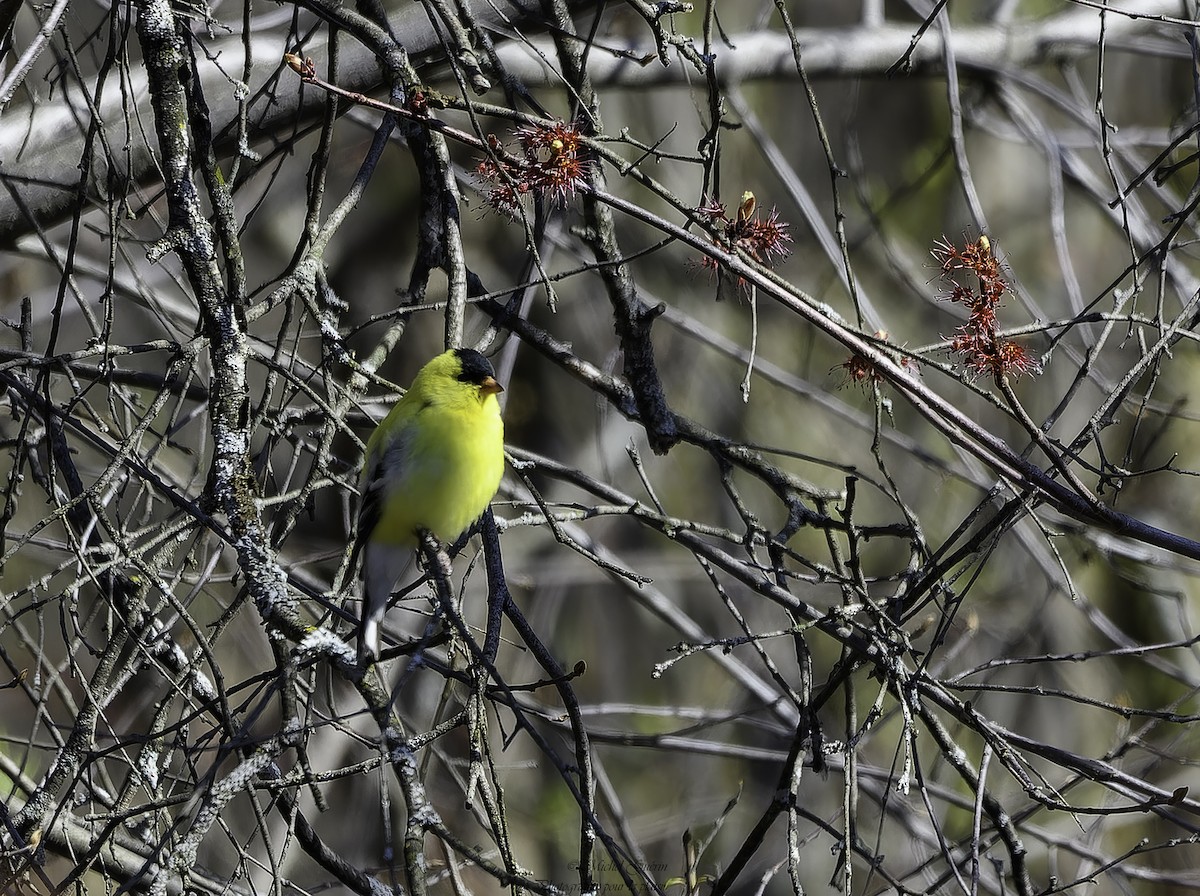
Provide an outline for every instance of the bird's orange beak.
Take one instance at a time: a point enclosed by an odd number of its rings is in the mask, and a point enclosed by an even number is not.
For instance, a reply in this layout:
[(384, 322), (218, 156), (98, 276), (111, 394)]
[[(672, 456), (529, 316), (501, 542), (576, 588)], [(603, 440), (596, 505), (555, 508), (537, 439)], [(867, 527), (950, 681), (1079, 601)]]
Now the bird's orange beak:
[(499, 393), (504, 391), (504, 388), (492, 377), (489, 376), (484, 378), (480, 385), (481, 394), (485, 396)]

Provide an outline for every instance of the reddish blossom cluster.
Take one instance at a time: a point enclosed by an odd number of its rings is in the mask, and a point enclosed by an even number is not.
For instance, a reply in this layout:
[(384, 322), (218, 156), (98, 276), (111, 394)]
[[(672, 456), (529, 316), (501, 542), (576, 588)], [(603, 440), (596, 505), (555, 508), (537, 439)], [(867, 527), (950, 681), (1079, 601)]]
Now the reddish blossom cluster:
[(491, 185), (486, 201), (497, 210), (515, 212), (523, 195), (541, 195), (563, 204), (585, 185), (588, 163), (583, 157), (583, 142), (581, 134), (574, 126), (560, 122), (550, 126), (533, 125), (519, 128), (515, 132), (520, 151), (508, 152), (495, 136), (489, 135), (488, 142), (494, 154), (478, 163), (476, 172)]
[[(872, 384), (880, 383), (883, 378), (874, 362), (856, 352), (839, 366), (845, 373), (845, 384), (853, 384), (865, 387)], [(910, 377), (916, 375), (919, 371), (916, 359), (908, 355), (902, 355), (892, 352), (887, 353)], [(890, 334), (880, 329), (874, 335), (877, 340), (887, 342)]]
[[(697, 214), (720, 228), (720, 240), (724, 247), (731, 250), (740, 249), (757, 262), (770, 267), (774, 262), (787, 256), (790, 251), (787, 245), (792, 242), (787, 223), (780, 220), (776, 209), (771, 209), (762, 219), (757, 215), (755, 195), (748, 191), (743, 194), (741, 202), (734, 218), (729, 218), (722, 203), (710, 201), (696, 209)], [(699, 262), (699, 266), (718, 274), (721, 270), (720, 261), (706, 255)], [(743, 285), (739, 279), (739, 287)]]
[(977, 375), (989, 375), (995, 378), (1040, 372), (1039, 364), (1021, 345), (999, 336), (996, 311), (1009, 287), (986, 234), (960, 249), (944, 237), (935, 243), (932, 253), (941, 268), (940, 276), (946, 286), (944, 299), (967, 306), (969, 313), (968, 323), (957, 329), (951, 343), (952, 350), (962, 358), (967, 368)]
[(840, 365), (846, 373), (846, 382), (864, 386), (870, 383), (878, 383), (882, 378), (874, 364), (862, 355), (856, 353)]

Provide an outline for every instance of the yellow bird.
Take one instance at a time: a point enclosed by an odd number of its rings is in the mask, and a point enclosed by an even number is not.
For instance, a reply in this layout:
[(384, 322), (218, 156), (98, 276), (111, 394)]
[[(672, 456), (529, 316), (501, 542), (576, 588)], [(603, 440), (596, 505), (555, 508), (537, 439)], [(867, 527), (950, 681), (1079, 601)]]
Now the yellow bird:
[(445, 542), (452, 542), (484, 513), (497, 490), (503, 473), (503, 426), (497, 394), (503, 391), (490, 362), (476, 350), (460, 348), (445, 352), (429, 361), (417, 374), (410, 388), (369, 437), (359, 483), (360, 503), (354, 557), (362, 554), (363, 597), (358, 652), (359, 663), (379, 656), (379, 629), (392, 591), (413, 562), (423, 529)]

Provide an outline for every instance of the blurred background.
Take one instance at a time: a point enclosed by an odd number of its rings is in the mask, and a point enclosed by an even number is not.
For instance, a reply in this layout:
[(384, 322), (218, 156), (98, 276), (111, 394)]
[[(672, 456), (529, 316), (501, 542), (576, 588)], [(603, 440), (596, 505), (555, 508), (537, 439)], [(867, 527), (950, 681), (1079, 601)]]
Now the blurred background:
[[(0, 387), (0, 771), (3, 892), (529, 892), (1182, 893), (1196, 891), (1200, 805), (1188, 791), (1196, 762), (1197, 415), (1189, 399), (1196, 367), (1197, 19), (1192, 2), (822, 2), (374, 4), (61, 3), (0, 5)], [(446, 336), (489, 354), (503, 383), (510, 466), (494, 508), (499, 550), (475, 537), (456, 555), (449, 608), (419, 587), (388, 615), (397, 650), (364, 677), (351, 666), (359, 584), (349, 562), (363, 440)], [(241, 478), (222, 472), (230, 431), (243, 435)], [(182, 64), (164, 65), (148, 23), (161, 23)], [(989, 353), (1011, 343), (1021, 363), (980, 362), (966, 342)], [(246, 377), (243, 395), (220, 362), (227, 339)], [(184, 87), (184, 114), (159, 104), (174, 73)], [(504, 592), (485, 574), (502, 566), (514, 606), (499, 629)], [(282, 61), (284, 51), (313, 59), (309, 81)], [(206, 269), (188, 267), (205, 237), (217, 246)], [(571, 174), (549, 190), (533, 182), (544, 168)], [(179, 132), (194, 204), (179, 190)], [(224, 419), (213, 407), (232, 394), (241, 410)], [(365, 97), (402, 106), (400, 123)], [(529, 181), (508, 204), (496, 189)], [(564, 124), (578, 151), (548, 135)]]

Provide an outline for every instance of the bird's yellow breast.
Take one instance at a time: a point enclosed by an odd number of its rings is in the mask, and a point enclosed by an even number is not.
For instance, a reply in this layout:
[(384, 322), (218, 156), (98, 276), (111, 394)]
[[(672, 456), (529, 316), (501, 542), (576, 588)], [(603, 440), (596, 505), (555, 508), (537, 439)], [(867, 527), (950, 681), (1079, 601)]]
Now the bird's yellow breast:
[(399, 545), (415, 545), (419, 530), (428, 530), (444, 541), (453, 541), (483, 514), (496, 491), (503, 473), (503, 427), (496, 395), (487, 395), (483, 400), (449, 405), (430, 404), (417, 411), (401, 436), (407, 441), (398, 460), (402, 466), (383, 503), (383, 511), (370, 540)]

